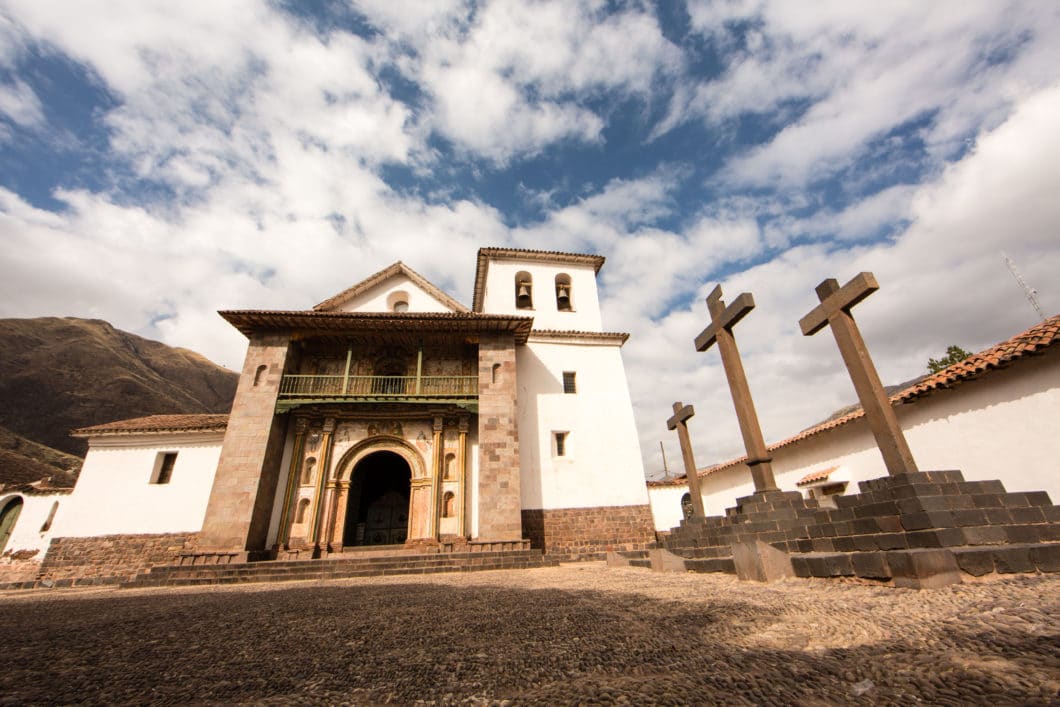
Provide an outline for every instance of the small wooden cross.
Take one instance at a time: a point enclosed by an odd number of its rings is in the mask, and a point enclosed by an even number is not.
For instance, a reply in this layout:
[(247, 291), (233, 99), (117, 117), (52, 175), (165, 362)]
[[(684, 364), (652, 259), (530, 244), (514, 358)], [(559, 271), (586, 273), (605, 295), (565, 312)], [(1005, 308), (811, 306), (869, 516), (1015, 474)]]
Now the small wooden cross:
[(840, 351), (890, 476), (918, 472), (916, 464), (859, 330), (850, 312), (851, 308), (880, 288), (872, 273), (862, 272), (840, 288), (837, 279), (826, 279), (815, 289), (821, 303), (799, 321), (803, 335), (809, 336), (830, 325)]
[(735, 340), (731, 328), (756, 306), (750, 293), (742, 293), (727, 308), (722, 299), (722, 290), (718, 284), (706, 299), (713, 322), (695, 339), (696, 350), (702, 352), (717, 343), (730, 389), (747, 454), (747, 464), (751, 471), (756, 492), (778, 490), (771, 466), (771, 458), (768, 454)]
[(667, 420), (667, 429), (672, 430), (677, 430), (693, 508), (693, 515), (697, 517), (704, 517), (705, 513), (699, 480), (687, 427), (687, 420), (694, 416), (694, 409), (692, 405), (685, 405), (681, 402), (674, 402), (673, 407), (674, 415)]

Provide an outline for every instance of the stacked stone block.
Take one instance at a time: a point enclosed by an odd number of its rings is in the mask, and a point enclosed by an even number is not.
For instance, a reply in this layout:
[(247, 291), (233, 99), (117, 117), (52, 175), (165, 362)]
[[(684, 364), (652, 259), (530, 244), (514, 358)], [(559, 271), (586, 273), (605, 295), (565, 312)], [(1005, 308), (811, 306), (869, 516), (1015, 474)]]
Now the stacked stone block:
[(205, 552), (234, 550), (248, 553), (263, 552), (280, 469), (287, 418), (274, 414), (283, 375), (288, 362), (289, 338), (288, 334), (256, 334), (251, 337), (243, 369), (230, 415), (219, 463), (198, 544), (199, 549)]
[(655, 535), (650, 506), (646, 505), (581, 508), (551, 509), (528, 509), (522, 511), (524, 533), (530, 540), (532, 547), (542, 549), (548, 554), (572, 559), (603, 559), (606, 551), (635, 551), (648, 549), (655, 546)]
[(835, 497), (836, 509), (820, 509), (814, 500), (803, 500), (798, 492), (763, 492), (739, 499), (736, 507), (729, 509), (725, 517), (686, 520), (663, 541), (667, 549), (689, 559), (730, 557), (734, 543), (759, 540), (790, 553), (794, 572), (800, 576), (855, 576), (879, 579), (924, 579), (929, 575), (961, 571), (974, 575), (996, 572), (1060, 572), (1060, 507), (1053, 505), (1045, 492), (1007, 493), (1000, 481), (965, 481), (960, 471), (934, 471), (895, 475), (859, 483), (860, 494)]
[(517, 384), (514, 335), (510, 334), (484, 335), (479, 341), (479, 391), (478, 406), (479, 481), (478, 502), (483, 512), (479, 514), (478, 538), (484, 540), (517, 540), (522, 538), (520, 487), (519, 444), (517, 429), (516, 404)]
[(35, 586), (60, 586), (111, 584), (126, 581), (148, 567), (175, 562), (187, 543), (194, 538), (194, 534), (173, 534), (113, 535), (93, 537), (65, 537), (53, 539), (42, 563)]

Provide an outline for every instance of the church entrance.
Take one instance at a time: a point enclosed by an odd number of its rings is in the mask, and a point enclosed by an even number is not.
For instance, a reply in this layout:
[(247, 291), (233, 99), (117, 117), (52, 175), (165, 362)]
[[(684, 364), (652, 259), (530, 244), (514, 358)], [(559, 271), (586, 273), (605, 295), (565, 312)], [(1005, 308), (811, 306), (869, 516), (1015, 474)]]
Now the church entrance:
[(404, 543), (408, 534), (411, 471), (407, 462), (398, 454), (387, 451), (379, 451), (368, 455), (359, 461), (353, 470), (350, 484), (343, 537), (343, 546), (395, 545)]

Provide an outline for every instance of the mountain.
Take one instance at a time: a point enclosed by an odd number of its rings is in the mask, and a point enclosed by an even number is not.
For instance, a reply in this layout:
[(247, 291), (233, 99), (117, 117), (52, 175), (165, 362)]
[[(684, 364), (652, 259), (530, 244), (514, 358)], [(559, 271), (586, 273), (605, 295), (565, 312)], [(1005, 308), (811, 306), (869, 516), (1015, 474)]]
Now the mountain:
[(12, 432), (0, 426), (0, 487), (16, 487), (43, 481), (48, 487), (68, 488), (73, 486), (82, 462), (81, 458), (51, 448), (34, 442)]
[[(83, 457), (88, 443), (68, 436), (72, 429), (128, 418), (167, 413), (224, 413), (230, 410), (239, 374), (220, 367), (191, 350), (172, 347), (116, 329), (105, 321), (66, 318), (0, 319), (0, 425), (18, 436), (64, 453)], [(39, 456), (27, 458), (53, 466)]]

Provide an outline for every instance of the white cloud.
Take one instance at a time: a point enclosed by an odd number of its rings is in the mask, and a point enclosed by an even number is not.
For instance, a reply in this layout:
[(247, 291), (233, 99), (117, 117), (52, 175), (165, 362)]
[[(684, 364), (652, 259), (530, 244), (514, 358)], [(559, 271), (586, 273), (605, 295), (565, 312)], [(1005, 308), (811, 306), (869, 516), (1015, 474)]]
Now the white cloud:
[(4, 115), (13, 122), (22, 126), (30, 126), (41, 125), (44, 121), (44, 115), (40, 101), (33, 89), (22, 81), (16, 81), (11, 84), (0, 84), (0, 114)]
[[(698, 116), (717, 124), (749, 113), (774, 117), (780, 130), (770, 141), (733, 159), (722, 178), (730, 183), (794, 186), (841, 170), (863, 156), (866, 145), (911, 120), (930, 115), (930, 124), (922, 134), (929, 154), (945, 159), (967, 135), (997, 124), (1013, 101), (1051, 83), (1056, 77), (1054, 48), (1060, 39), (1060, 10), (1052, 4), (1002, 3), (887, 3), (869, 11), (854, 2), (815, 3), (812, 9), (787, 2), (709, 3), (704, 1), (688, 5), (694, 28), (715, 43), (737, 46), (736, 26), (747, 32), (745, 43), (720, 77), (685, 89), (656, 133)], [(789, 122), (791, 109), (797, 110), (795, 122)], [(988, 60), (1008, 54), (1006, 61)]]
[[(882, 288), (854, 310), (884, 383), (897, 383), (925, 373), (927, 358), (940, 355), (950, 343), (978, 351), (1035, 324), (1035, 313), (1001, 260), (1001, 250), (1008, 251), (1030, 284), (1037, 287), (1046, 314), (1060, 313), (1060, 290), (1054, 286), (1060, 267), (1060, 250), (1057, 246), (1060, 204), (1054, 197), (1060, 179), (1060, 133), (1053, 128), (1060, 105), (1060, 84), (1026, 98), (1004, 124), (980, 136), (973, 151), (913, 194), (907, 212), (912, 224), (892, 241), (846, 248), (824, 243), (791, 249), (772, 259), (726, 278), (723, 284), (727, 301), (744, 290), (753, 293), (758, 308), (737, 326), (737, 339), (767, 441), (777, 441), (822, 419), (837, 408), (855, 401), (853, 390), (828, 330), (802, 338), (796, 322), (817, 304), (813, 288), (826, 277), (836, 277), (842, 283), (863, 269), (874, 272)], [(641, 321), (627, 347), (627, 361), (648, 470), (662, 468), (654, 440), (664, 439), (673, 459), (677, 446), (662, 426), (674, 399), (697, 404), (697, 418), (693, 426), (697, 459), (703, 466), (744, 453), (717, 353), (692, 354), (691, 340), (709, 321), (703, 299), (714, 283), (706, 279), (688, 309), (679, 308), (658, 322)]]
[(682, 62), (680, 51), (663, 37), (656, 18), (639, 5), (611, 12), (601, 0), (526, 3), (519, 0), (499, 0), (474, 6), (474, 10), (451, 4), (440, 7), (362, 1), (359, 5), (373, 23), (397, 35), (393, 47), (397, 64), (427, 92), (433, 104), (432, 126), (461, 149), (503, 164), (518, 155), (531, 155), (556, 142), (569, 140), (592, 143), (600, 141), (604, 119), (585, 104), (587, 98), (613, 91), (623, 96), (650, 96), (657, 76), (675, 72)]

